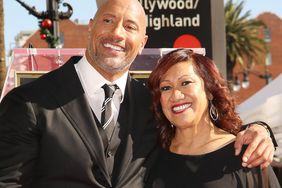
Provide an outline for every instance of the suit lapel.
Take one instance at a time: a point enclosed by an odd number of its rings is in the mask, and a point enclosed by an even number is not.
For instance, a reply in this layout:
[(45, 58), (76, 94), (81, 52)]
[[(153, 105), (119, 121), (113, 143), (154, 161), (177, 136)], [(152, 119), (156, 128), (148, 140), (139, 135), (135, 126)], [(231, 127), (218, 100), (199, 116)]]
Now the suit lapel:
[[(107, 171), (106, 170), (106, 163), (104, 153), (104, 148), (101, 137), (100, 137), (99, 133), (98, 128), (94, 119), (92, 112), (84, 95), (60, 108), (62, 109), (62, 110), (72, 124), (74, 128), (79, 135), (82, 140), (87, 148), (94, 162), (95, 163), (99, 166), (101, 171), (104, 176), (104, 177), (108, 178), (109, 176)], [(110, 179), (107, 180), (110, 181)]]
[(105, 178), (108, 184), (110, 184), (110, 179), (107, 171), (105, 158), (104, 153), (104, 147), (101, 138), (99, 134), (98, 128), (94, 119), (93, 114), (87, 100), (83, 89), (74, 67), (74, 64), (79, 60), (70, 60), (70, 62), (66, 63), (58, 72), (57, 78), (53, 78), (57, 81), (56, 86), (56, 90), (55, 97), (57, 101), (60, 105), (63, 112), (71, 123), (85, 145), (90, 154), (91, 158), (92, 158), (94, 163), (97, 164), (101, 172)]

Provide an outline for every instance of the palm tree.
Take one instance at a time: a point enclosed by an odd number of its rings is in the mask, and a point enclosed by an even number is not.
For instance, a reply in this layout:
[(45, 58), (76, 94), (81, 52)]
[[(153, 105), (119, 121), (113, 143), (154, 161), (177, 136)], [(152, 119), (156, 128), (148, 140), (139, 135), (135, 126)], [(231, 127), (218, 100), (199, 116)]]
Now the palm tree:
[(260, 61), (261, 54), (265, 54), (267, 51), (267, 46), (265, 41), (259, 35), (261, 30), (266, 27), (263, 22), (255, 19), (249, 19), (250, 10), (243, 14), (242, 12), (244, 1), (242, 1), (238, 4), (234, 4), (232, 0), (229, 0), (225, 5), (225, 16), (226, 32), (226, 36), (227, 60), (226, 58), (227, 66), (227, 78), (230, 82), (233, 76), (232, 75), (234, 66), (239, 63), (246, 69), (250, 69), (254, 63), (261, 63)]
[(5, 52), (4, 35), (4, 15), (3, 4), (3, 0), (0, 0), (0, 93), (3, 87), (6, 74), (6, 69), (5, 56)]

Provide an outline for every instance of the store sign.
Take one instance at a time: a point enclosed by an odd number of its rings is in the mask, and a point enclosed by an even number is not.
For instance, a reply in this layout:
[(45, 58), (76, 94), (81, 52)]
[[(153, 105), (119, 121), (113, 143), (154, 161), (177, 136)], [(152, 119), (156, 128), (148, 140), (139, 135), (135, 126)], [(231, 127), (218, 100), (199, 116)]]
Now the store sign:
[(139, 0), (145, 10), (147, 19), (147, 34), (149, 35), (149, 39), (147, 43), (146, 48), (175, 48), (179, 47), (196, 48), (205, 48), (207, 56), (211, 57), (212, 53), (211, 36), (211, 0)]

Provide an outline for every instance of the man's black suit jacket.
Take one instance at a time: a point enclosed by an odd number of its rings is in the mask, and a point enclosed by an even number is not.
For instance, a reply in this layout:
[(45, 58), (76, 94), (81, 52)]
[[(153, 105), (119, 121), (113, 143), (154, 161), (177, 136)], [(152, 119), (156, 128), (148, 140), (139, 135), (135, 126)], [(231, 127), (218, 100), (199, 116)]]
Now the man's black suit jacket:
[(129, 77), (127, 84), (123, 103), (121, 104), (118, 122), (120, 129), (119, 135), (121, 143), (115, 156), (115, 164), (112, 178), (107, 171), (103, 145), (94, 117), (74, 67), (81, 57), (72, 57), (67, 63), (60, 68), (44, 75), (33, 82), (14, 89), (5, 96), (0, 105), (0, 187), (16, 187), (20, 185), (24, 188), (73, 188), (124, 187), (136, 188), (143, 186), (142, 180), (145, 168), (144, 160), (154, 148), (156, 141), (156, 133), (150, 108), (151, 101), (148, 89), (136, 80)]

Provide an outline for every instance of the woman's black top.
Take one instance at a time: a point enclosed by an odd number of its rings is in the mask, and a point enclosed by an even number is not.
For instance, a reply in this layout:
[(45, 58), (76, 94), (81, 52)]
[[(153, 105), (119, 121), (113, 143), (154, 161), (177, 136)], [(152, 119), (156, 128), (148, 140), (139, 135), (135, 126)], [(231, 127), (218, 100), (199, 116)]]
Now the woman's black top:
[[(262, 171), (260, 167), (252, 168), (251, 169), (242, 167), (241, 163), (242, 155), (235, 157), (234, 142), (233, 142), (211, 153), (200, 155), (180, 155), (161, 149), (160, 150), (151, 168), (145, 178), (146, 188), (256, 188), (265, 187), (266, 183), (271, 188), (275, 188), (280, 187), (279, 183), (271, 167), (269, 167)], [(262, 176), (265, 172), (266, 176)], [(243, 155), (244, 151), (241, 152)]]

